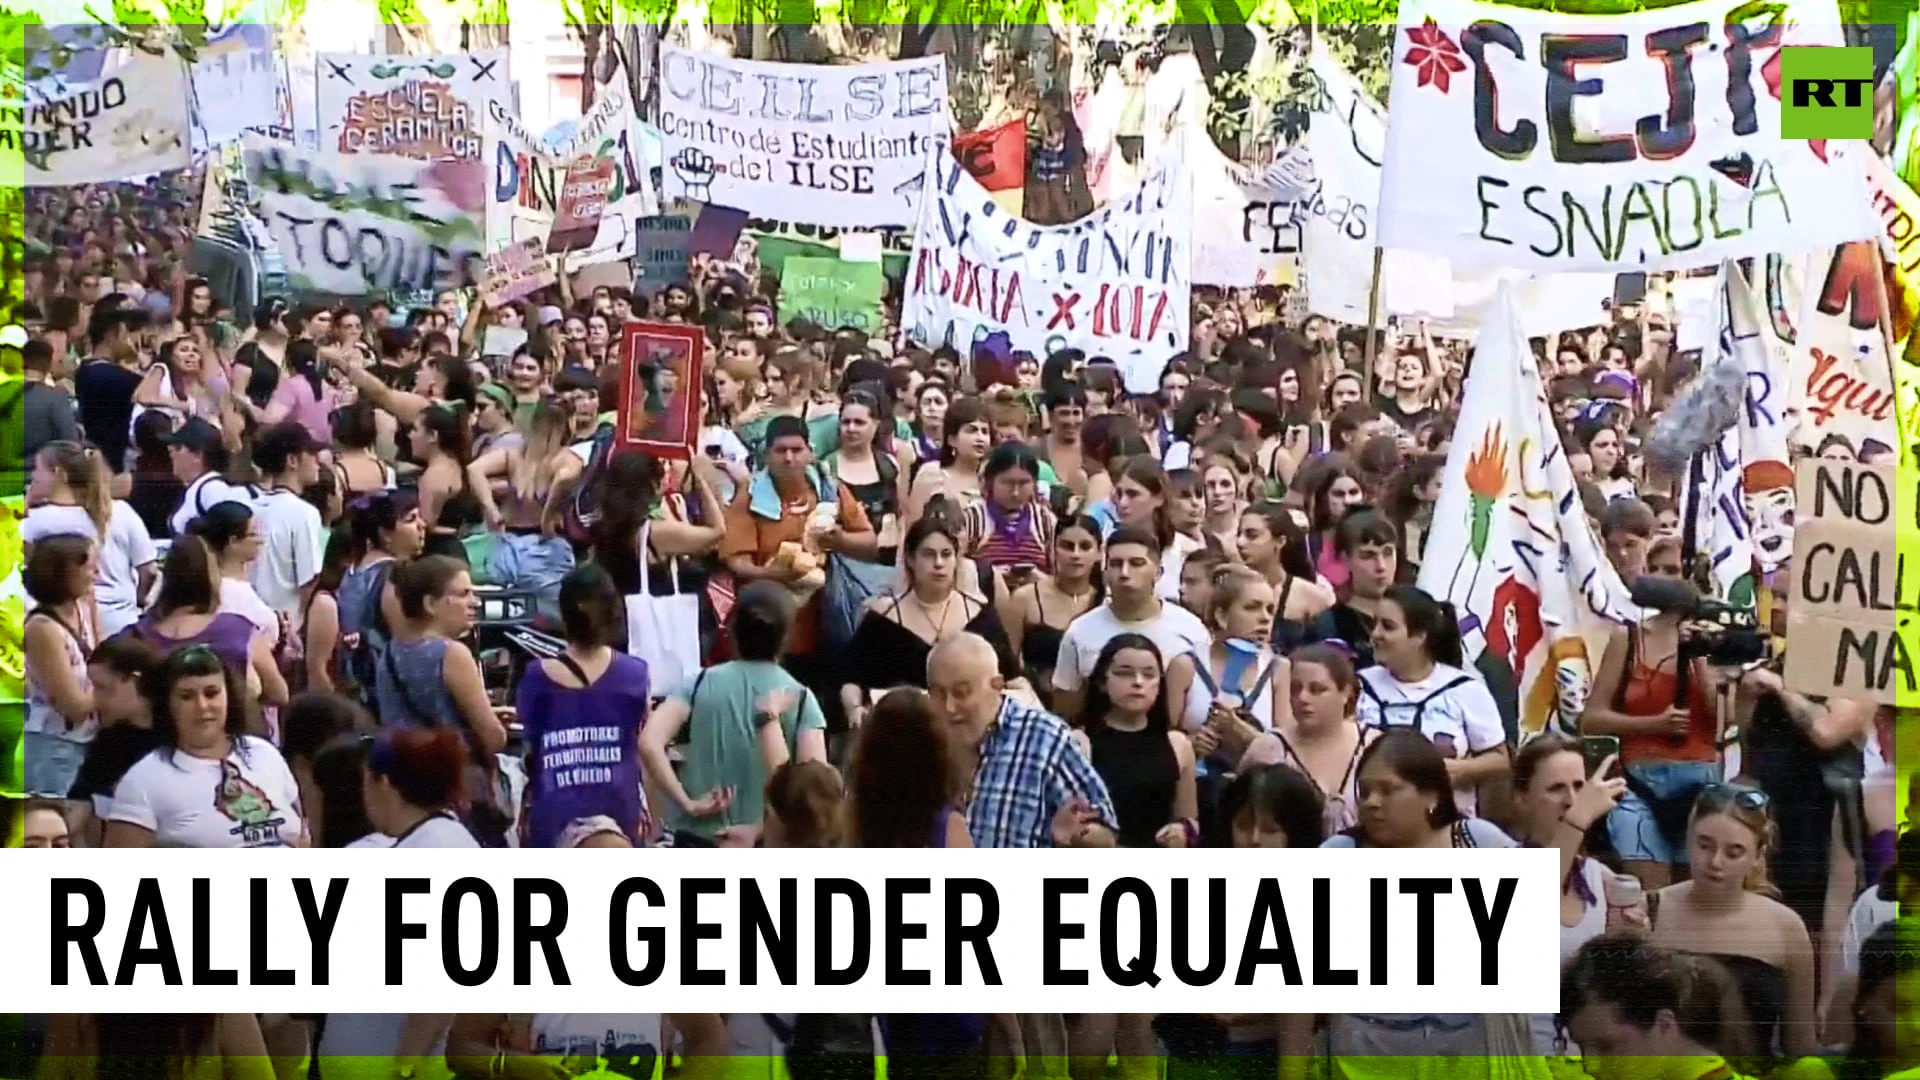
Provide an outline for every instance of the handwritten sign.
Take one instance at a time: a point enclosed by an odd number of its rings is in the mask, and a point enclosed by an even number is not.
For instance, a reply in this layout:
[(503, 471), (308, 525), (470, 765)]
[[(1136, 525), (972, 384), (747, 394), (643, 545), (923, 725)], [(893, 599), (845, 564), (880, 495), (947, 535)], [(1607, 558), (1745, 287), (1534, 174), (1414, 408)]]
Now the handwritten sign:
[(527, 132), (507, 108), (491, 105), (485, 127), (489, 178), (486, 215), (489, 246), (497, 248), (532, 238), (545, 240), (552, 231), (569, 169), (582, 160), (611, 165), (611, 182), (594, 237), (569, 257), (569, 267), (581, 268), (640, 255), (640, 222), (660, 211), (650, 170), (645, 165), (639, 122), (632, 116), (622, 85), (608, 86), (590, 114), (571, 128), (565, 140), (540, 139)]
[(157, 56), (138, 50), (121, 50), (118, 60), (104, 68), (99, 79), (63, 87), (59, 96), (23, 107), (17, 101), (0, 107), (0, 151), (24, 159), (24, 186), (71, 186), (118, 181), (186, 167), (191, 164), (189, 83), (186, 64), (170, 52)]
[(433, 163), (385, 155), (315, 152), (247, 135), (244, 141), (247, 175), (295, 289), (349, 295), (464, 287), (480, 278), (482, 271), (480, 208), (482, 179), (478, 163)]
[(742, 209), (759, 216), (842, 227), (909, 224), (915, 220), (914, 201), (928, 154), (947, 139), (951, 126), (945, 63), (941, 56), (909, 61), (831, 67), (737, 60), (708, 53), (662, 46), (660, 123), (666, 160), (663, 176), (666, 196)]
[(1685, 269), (1729, 258), (1826, 247), (1873, 236), (1859, 155), (1869, 150), (1862, 142), (1781, 139), (1779, 47), (1843, 45), (1835, 0), (1795, 0), (1758, 6), (1742, 0), (1707, 0), (1649, 11), (1604, 15), (1540, 14), (1475, 0), (1413, 0), (1402, 5), (1393, 61), (1381, 220), (1383, 246), (1434, 252), (1470, 269), (1505, 266), (1545, 271)]
[(578, 250), (591, 245), (597, 234), (614, 183), (615, 167), (613, 162), (596, 158), (577, 158), (567, 170), (554, 223), (547, 242), (547, 253), (556, 254)]
[(886, 281), (879, 261), (863, 262), (832, 258), (793, 256), (785, 259), (779, 301), (779, 318), (783, 325), (796, 318), (803, 318), (830, 331), (852, 327), (873, 335), (882, 331), (882, 300)]
[(1869, 439), (1884, 447), (1897, 446), (1893, 376), (1884, 329), (1886, 286), (1881, 246), (1870, 239), (1817, 253), (1810, 260), (1792, 358), (1793, 399), (1799, 403), (1798, 421), (1792, 436), (1795, 445), (1816, 450), (1829, 435), (1842, 436), (1857, 450)]
[(484, 121), (490, 104), (506, 104), (511, 100), (506, 48), (440, 56), (321, 54), (318, 58), (318, 110), (321, 145), (342, 154), (379, 154), (428, 160), (481, 161), (484, 144)]
[(487, 255), (482, 290), (485, 300), (494, 307), (525, 297), (556, 282), (557, 275), (550, 260), (546, 258), (545, 245), (537, 239), (530, 239)]
[(1914, 668), (1916, 610), (1920, 610), (1920, 571), (1907, 575), (1897, 541), (1899, 506), (1912, 507), (1916, 491), (1899, 492), (1900, 481), (1893, 467), (1870, 467), (1815, 458), (1801, 460), (1796, 471), (1797, 500), (1801, 513), (1796, 527), (1784, 679), (1789, 687), (1804, 694), (1870, 700), (1883, 705), (1897, 705), (1920, 690)]
[(1907, 440), (1920, 430), (1920, 196), (1878, 158), (1869, 158), (1867, 174), (1870, 200), (1882, 227), (1881, 249), (1886, 281), (1899, 410)]
[(1038, 226), (1007, 214), (951, 154), (940, 154), (929, 166), (903, 304), (902, 328), (927, 348), (950, 343), (967, 355), (975, 342), (999, 331), (1007, 334), (1013, 347), (1044, 357), (1069, 346), (1115, 359), (1132, 393), (1153, 393), (1167, 360), (1188, 347), (1191, 276), (1192, 188), (1178, 155), (1135, 191), (1071, 226)]

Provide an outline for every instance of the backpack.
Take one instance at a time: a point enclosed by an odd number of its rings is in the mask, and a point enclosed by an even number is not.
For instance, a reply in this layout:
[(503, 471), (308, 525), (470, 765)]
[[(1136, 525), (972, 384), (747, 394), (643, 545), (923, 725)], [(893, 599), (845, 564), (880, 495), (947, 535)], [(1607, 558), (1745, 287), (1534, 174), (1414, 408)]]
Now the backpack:
[[(1470, 675), (1461, 675), (1450, 681), (1426, 697), (1416, 702), (1400, 702), (1389, 704), (1381, 698), (1368, 680), (1361, 678), (1359, 682), (1362, 693), (1380, 709), (1380, 726), (1382, 730), (1398, 727), (1411, 727), (1415, 732), (1424, 736), (1424, 716), (1429, 704), (1450, 692), (1475, 680)], [(1388, 722), (1389, 708), (1404, 710), (1411, 709), (1413, 718), (1411, 724)]]
[(366, 708), (378, 710), (375, 692), (379, 660), (384, 656), (391, 637), (382, 606), (382, 598), (396, 562), (388, 559), (367, 571), (372, 575), (369, 606), (362, 615), (364, 625), (352, 629), (342, 624), (339, 649), (342, 655), (342, 669), (358, 691), (358, 699)]
[(613, 453), (616, 443), (614, 426), (602, 424), (591, 441), (591, 451), (573, 495), (563, 512), (565, 534), (571, 543), (581, 546), (589, 545), (592, 540), (592, 528), (598, 516), (598, 481)]

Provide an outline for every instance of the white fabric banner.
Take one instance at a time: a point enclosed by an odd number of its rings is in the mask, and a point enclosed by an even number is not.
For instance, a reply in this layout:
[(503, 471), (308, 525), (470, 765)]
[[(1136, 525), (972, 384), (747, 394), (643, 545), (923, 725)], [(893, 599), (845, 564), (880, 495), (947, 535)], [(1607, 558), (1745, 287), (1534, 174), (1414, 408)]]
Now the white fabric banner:
[(127, 48), (113, 50), (98, 79), (82, 84), (64, 84), (62, 96), (23, 108), (17, 105), (0, 107), (0, 150), (23, 155), (25, 187), (85, 185), (144, 177), (160, 172), (188, 167), (191, 163), (190, 87), (187, 64), (170, 50), (160, 55)]
[(821, 66), (748, 61), (662, 45), (660, 125), (665, 142), (664, 196), (742, 209), (756, 216), (799, 223), (855, 228), (912, 224), (927, 156), (951, 136), (945, 58), (843, 66)]
[(191, 71), (195, 121), (194, 134), (196, 148), (208, 149), (236, 142), (244, 131), (279, 126), (280, 62), (272, 51), (274, 28), (258, 24), (238, 24), (216, 33), (199, 52)]
[(1868, 439), (1885, 449), (1898, 446), (1893, 371), (1882, 317), (1886, 292), (1877, 217), (1875, 238), (1817, 253), (1810, 259), (1795, 336), (1792, 366), (1793, 400), (1799, 411), (1792, 437), (1794, 444), (1816, 452), (1828, 436), (1840, 436), (1857, 452)]
[(1317, 188), (1311, 159), (1302, 150), (1289, 151), (1259, 175), (1227, 159), (1204, 129), (1186, 131), (1184, 156), (1193, 175), (1195, 226), (1193, 230), (1193, 282), (1224, 287), (1249, 287), (1295, 283), (1305, 257), (1303, 218), (1313, 202)]
[(589, 155), (614, 162), (614, 184), (593, 246), (568, 255), (568, 266), (577, 269), (605, 262), (626, 260), (638, 254), (639, 222), (659, 212), (659, 202), (643, 152), (639, 124), (628, 102), (624, 78), (607, 84), (590, 115), (572, 125), (568, 140), (557, 146), (528, 134), (505, 107), (490, 104), (486, 125), (488, 183), (486, 221), (489, 251), (498, 251), (529, 239), (545, 239), (553, 223), (564, 174), (575, 159)]
[(1192, 195), (1184, 165), (1176, 158), (1136, 191), (1079, 222), (1062, 226), (1039, 226), (1008, 215), (944, 148), (928, 170), (900, 322), (913, 339), (929, 348), (950, 342), (967, 357), (974, 343), (994, 333), (1005, 333), (1010, 346), (1043, 357), (1068, 346), (1116, 360), (1132, 393), (1152, 393), (1169, 358), (1189, 347)]
[(387, 155), (314, 152), (246, 135), (246, 172), (295, 290), (351, 295), (461, 287), (475, 283), (483, 275), (483, 174), (478, 162), (429, 162)]
[(319, 55), (317, 97), (319, 144), (323, 149), (347, 154), (370, 153), (429, 160), (479, 161), (483, 150), (483, 127), (490, 103), (511, 108), (512, 99), (507, 48), (427, 56), (328, 54)]
[[(1754, 566), (1770, 574), (1792, 553), (1794, 492), (1780, 412), (1787, 388), (1764, 338), (1759, 292), (1736, 261), (1723, 264), (1708, 321), (1715, 334), (1715, 348), (1706, 354), (1707, 364), (1736, 364), (1746, 375), (1747, 401), (1737, 425), (1725, 433), (1704, 461), (1702, 493), (1696, 505), (1696, 540), (1709, 557), (1716, 591), (1722, 599), (1746, 608), (1755, 605)], [(1682, 500), (1690, 498), (1689, 483), (1683, 484)]]
[[(1440, 253), (1460, 268), (1516, 267), (1543, 271), (1688, 269), (1728, 258), (1825, 247), (1874, 235), (1858, 142), (1781, 139), (1777, 45), (1841, 45), (1843, 35), (1835, 0), (1791, 0), (1786, 5), (1755, 6), (1743, 0), (1709, 0), (1651, 11), (1599, 16), (1535, 13), (1473, 0), (1411, 0), (1402, 5), (1394, 55), (1380, 235), (1386, 246)], [(1675, 87), (1687, 100), (1669, 101)]]
[(1560, 441), (1537, 365), (1517, 317), (1511, 287), (1501, 289), (1464, 388), (1462, 410), (1453, 437), (1433, 521), (1465, 524), (1436, 530), (1430, 535), (1417, 583), (1427, 593), (1456, 606), (1468, 660), (1483, 671), (1505, 667), (1518, 691), (1521, 737), (1553, 728), (1575, 736), (1611, 622), (1639, 622), (1640, 612), (1609, 560), (1578, 496), (1577, 484)]

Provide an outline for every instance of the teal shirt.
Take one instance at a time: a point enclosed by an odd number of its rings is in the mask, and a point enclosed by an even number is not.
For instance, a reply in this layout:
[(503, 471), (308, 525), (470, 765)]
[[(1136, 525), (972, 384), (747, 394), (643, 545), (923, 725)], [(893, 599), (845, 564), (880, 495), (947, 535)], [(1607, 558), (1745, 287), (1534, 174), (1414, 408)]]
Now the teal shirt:
[(697, 799), (718, 788), (733, 787), (734, 801), (725, 813), (708, 818), (691, 819), (674, 804), (665, 808), (668, 827), (711, 838), (724, 828), (744, 825), (759, 826), (763, 819), (764, 791), (768, 775), (759, 747), (754, 715), (755, 704), (777, 690), (794, 694), (797, 703), (780, 719), (790, 754), (795, 751), (800, 734), (826, 728), (819, 700), (776, 663), (733, 661), (707, 669), (673, 692), (672, 699), (690, 705), (689, 732), (680, 778), (688, 795)]

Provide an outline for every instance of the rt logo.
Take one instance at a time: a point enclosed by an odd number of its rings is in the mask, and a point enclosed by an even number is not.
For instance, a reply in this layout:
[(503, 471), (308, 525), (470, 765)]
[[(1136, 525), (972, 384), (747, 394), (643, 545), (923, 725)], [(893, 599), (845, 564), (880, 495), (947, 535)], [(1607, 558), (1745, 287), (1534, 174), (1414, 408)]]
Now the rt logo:
[(1781, 78), (1786, 91), (1782, 101), (1782, 139), (1817, 139), (1868, 140), (1874, 136), (1873, 87), (1873, 49), (1857, 47), (1787, 47), (1782, 50)]

